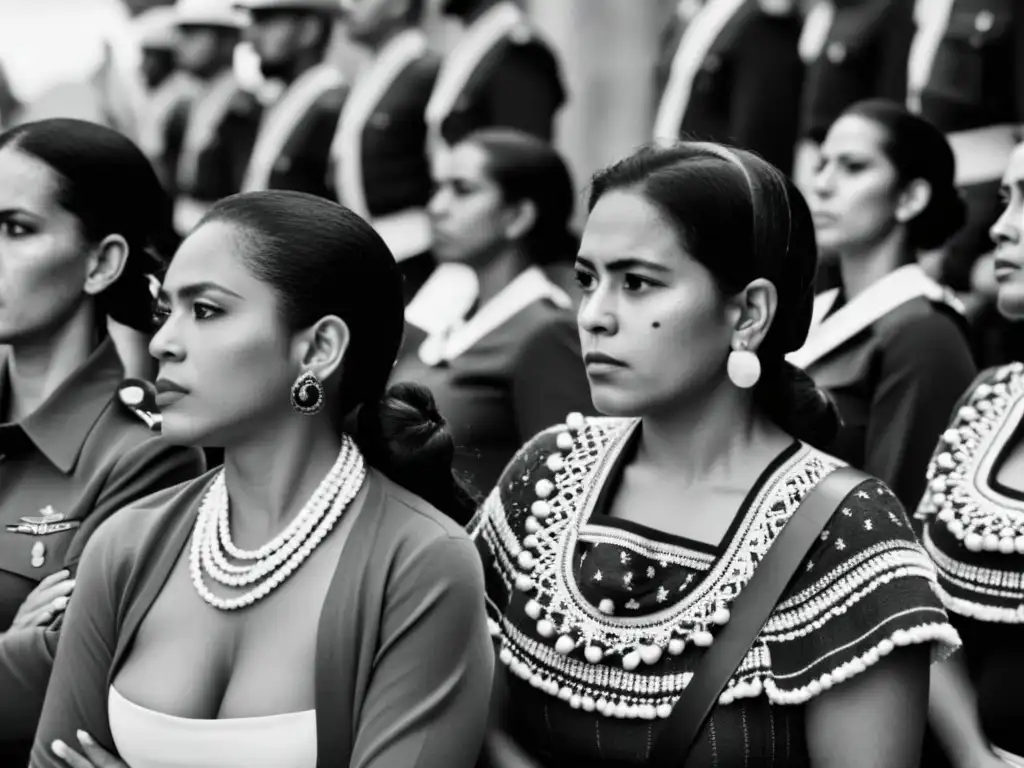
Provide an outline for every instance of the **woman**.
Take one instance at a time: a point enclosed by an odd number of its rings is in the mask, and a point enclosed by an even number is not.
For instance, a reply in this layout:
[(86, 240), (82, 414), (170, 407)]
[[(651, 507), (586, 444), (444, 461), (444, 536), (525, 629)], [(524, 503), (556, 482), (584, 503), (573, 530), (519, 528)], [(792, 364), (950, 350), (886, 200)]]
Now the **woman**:
[[(512, 462), (470, 528), (487, 563), (489, 604), (500, 641), (500, 660), (510, 668), (503, 726), (512, 743), (541, 766), (643, 766), (695, 664), (730, 615), (729, 608), (778, 531), (809, 491), (841, 463), (807, 444), (824, 442), (836, 428), (835, 413), (806, 377), (784, 362), (784, 353), (801, 345), (810, 321), (816, 252), (811, 218), (802, 197), (781, 173), (752, 154), (711, 144), (689, 143), (641, 152), (596, 175), (577, 265), (584, 296), (578, 319), (594, 405), (610, 419), (574, 417), (535, 438)], [(894, 495), (872, 478), (846, 497), (720, 698), (689, 755), (679, 755), (679, 766), (903, 767), (916, 765), (926, 715), (929, 654), (944, 655), (958, 641), (931, 589), (934, 573)]]
[(0, 135), (0, 343), (5, 346), (0, 364), (0, 453), (3, 457), (0, 515), (0, 764), (24, 765), (41, 708), (58, 634), (51, 621), (66, 605), (83, 548), (97, 527), (117, 510), (146, 495), (199, 475), (204, 470), (200, 452), (173, 446), (152, 432), (150, 415), (120, 403), (117, 394), (126, 372), (107, 325), (137, 336), (151, 329), (151, 297), (147, 275), (160, 267), (150, 254), (169, 254), (171, 207), (147, 159), (128, 139), (107, 128), (73, 120), (52, 120), (22, 125)]
[(837, 255), (841, 287), (823, 293), (816, 299), (814, 324), (805, 346), (790, 358), (835, 399), (844, 426), (828, 451), (886, 482), (906, 508), (917, 503), (924, 488), (924, 472), (933, 446), (957, 398), (976, 373), (962, 318), (952, 306), (947, 291), (930, 279), (916, 262), (918, 252), (940, 248), (964, 221), (964, 206), (953, 183), (953, 155), (941, 132), (891, 101), (863, 101), (850, 107), (827, 132), (810, 202), (819, 247)]
[[(1024, 367), (1020, 362), (983, 371), (962, 397), (927, 469), (928, 487), (915, 515), (923, 524), (922, 542), (937, 565), (940, 595), (964, 641), (963, 651), (932, 670), (931, 725), (954, 767), (1024, 765), (1024, 721), (1019, 704), (1019, 692), (1024, 681), (1024, 663), (1020, 651), (1024, 635), (1024, 581), (1024, 445), (1020, 428), (1024, 414)], [(1001, 184), (1006, 208), (992, 228), (999, 285), (998, 306), (1001, 314), (1012, 321), (1024, 318), (1024, 152), (1024, 147), (1015, 149)]]
[[(412, 328), (392, 380), (416, 381), (430, 387), (451, 428), (457, 448), (455, 467), (475, 492), (483, 495), (493, 486), (505, 464), (527, 439), (571, 410), (592, 410), (567, 291), (555, 283), (577, 245), (568, 228), (574, 204), (572, 180), (564, 161), (545, 141), (503, 128), (477, 132), (455, 146), (446, 165), (437, 172), (437, 190), (429, 204), (435, 255), (443, 266), (457, 264), (468, 273), (469, 291), (461, 296), (449, 286), (429, 281), (407, 310)], [(428, 333), (415, 326), (424, 315), (429, 320), (457, 311), (457, 317)], [(453, 310), (461, 298), (466, 302)]]
[[(294, 191), (232, 196), (215, 205), (175, 254), (162, 285), (158, 313), (162, 323), (150, 346), (160, 363), (158, 387), (165, 438), (178, 443), (225, 446), (225, 467), (133, 505), (98, 532), (83, 560), (32, 755), (32, 766), (189, 766), (303, 768), (318, 765), (470, 768), (483, 738), (494, 661), (486, 630), (480, 563), (464, 532), (444, 514), (465, 501), (450, 471), (452, 443), (428, 393), (412, 385), (384, 390), (402, 336), (403, 302), (400, 272), (389, 250), (368, 224), (335, 203)], [(351, 435), (339, 427), (351, 413), (358, 426)]]

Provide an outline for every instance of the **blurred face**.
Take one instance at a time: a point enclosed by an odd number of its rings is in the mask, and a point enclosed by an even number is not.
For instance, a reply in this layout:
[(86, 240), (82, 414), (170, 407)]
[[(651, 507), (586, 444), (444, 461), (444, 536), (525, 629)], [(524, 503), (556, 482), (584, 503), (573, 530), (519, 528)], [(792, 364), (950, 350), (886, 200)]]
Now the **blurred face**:
[(151, 89), (163, 82), (174, 69), (176, 56), (174, 52), (162, 49), (143, 49), (142, 58), (140, 65), (143, 77), (147, 87)]
[(292, 338), (280, 320), (277, 299), (271, 288), (251, 274), (239, 254), (242, 246), (232, 227), (220, 221), (199, 226), (182, 244), (169, 266), (158, 300), (157, 319), (161, 324), (151, 343), (150, 352), (159, 361), (158, 400), (163, 416), (162, 435), (178, 444), (231, 446), (269, 429), (290, 415), (289, 392), (297, 371), (290, 355)]
[(435, 174), (436, 191), (428, 206), (434, 240), (434, 252), (439, 261), (475, 264), (483, 263), (493, 254), (507, 246), (508, 242), (507, 231), (513, 220), (513, 214), (503, 202), (501, 190), (487, 172), (487, 156), (483, 149), (470, 143), (463, 143), (455, 146), (450, 154), (440, 163)]
[(603, 414), (617, 416), (641, 416), (677, 408), (679, 403), (700, 398), (726, 382), (725, 367), (733, 332), (721, 294), (710, 272), (683, 249), (674, 231), (653, 205), (636, 192), (616, 191), (605, 194), (594, 207), (587, 221), (577, 261), (577, 274), (583, 293), (578, 319), (581, 342), (594, 405)]
[(253, 14), (252, 21), (248, 34), (249, 38), (260, 59), (266, 75), (272, 76), (281, 68), (290, 64), (307, 43), (310, 23), (316, 21), (308, 16), (295, 13), (271, 11), (262, 11)]
[(372, 41), (378, 39), (394, 28), (402, 23), (408, 11), (408, 0), (342, 0), (348, 34), (357, 41)]
[(896, 211), (899, 203), (898, 179), (896, 170), (883, 151), (885, 136), (883, 129), (874, 122), (855, 115), (846, 115), (834, 123), (822, 145), (820, 164), (814, 180), (809, 203), (813, 214), (818, 244), (821, 248), (840, 252), (861, 251), (883, 240), (897, 225)]
[(190, 72), (200, 73), (209, 69), (218, 58), (219, 46), (218, 33), (213, 29), (208, 27), (192, 26), (179, 27), (176, 49), (176, 60), (180, 68)]
[(88, 247), (77, 218), (58, 204), (58, 175), (44, 162), (8, 146), (0, 151), (0, 344), (18, 344), (46, 338), (64, 324), (86, 301), (84, 289), (89, 270)]
[(1010, 162), (1002, 180), (1001, 191), (1005, 207), (1000, 217), (991, 229), (991, 236), (996, 245), (995, 256), (995, 275), (999, 286), (997, 302), (1000, 313), (1011, 319), (1024, 319), (1024, 248), (1024, 145), (1019, 145), (1012, 155)]

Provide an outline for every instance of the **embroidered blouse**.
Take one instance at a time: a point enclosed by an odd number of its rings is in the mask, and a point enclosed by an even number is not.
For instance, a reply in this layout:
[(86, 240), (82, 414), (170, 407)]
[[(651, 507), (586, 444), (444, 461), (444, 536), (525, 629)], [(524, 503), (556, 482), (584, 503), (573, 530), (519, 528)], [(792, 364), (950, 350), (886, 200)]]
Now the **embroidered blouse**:
[(1000, 747), (1014, 754), (1024, 754), (1024, 719), (1021, 715), (1019, 693), (1024, 683), (1024, 659), (1020, 652), (1024, 638), (1024, 492), (1006, 487), (995, 479), (1010, 449), (1021, 438), (1024, 421), (1024, 365), (1020, 362), (984, 371), (964, 395), (938, 445), (927, 470), (928, 487), (914, 516), (922, 525), (922, 544), (938, 569), (938, 593), (963, 639), (967, 666), (977, 689), (980, 718), (985, 734)]
[[(796, 441), (766, 469), (743, 503), (719, 547), (679, 537), (607, 515), (608, 501), (639, 436), (638, 420), (589, 418), (574, 414), (565, 424), (542, 433), (518, 453), (468, 528), (485, 560), (491, 628), (500, 641), (499, 659), (509, 669), (505, 727), (541, 764), (555, 766), (624, 766), (644, 764), (663, 720), (685, 690), (695, 665), (729, 617), (729, 607), (804, 496), (841, 462)], [(934, 592), (934, 568), (915, 537), (900, 503), (879, 480), (865, 481), (847, 497), (727, 687), (685, 765), (690, 766), (808, 765), (801, 704), (863, 671), (899, 645), (930, 643), (935, 657), (942, 657), (960, 642)]]

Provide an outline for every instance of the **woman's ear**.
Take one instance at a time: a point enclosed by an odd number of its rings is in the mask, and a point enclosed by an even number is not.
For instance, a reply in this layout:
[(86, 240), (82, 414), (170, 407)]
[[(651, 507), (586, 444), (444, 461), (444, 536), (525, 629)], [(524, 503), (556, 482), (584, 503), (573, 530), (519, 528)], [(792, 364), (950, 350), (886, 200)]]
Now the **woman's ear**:
[(125, 239), (120, 235), (108, 235), (93, 249), (88, 258), (86, 275), (83, 289), (88, 295), (95, 296), (107, 289), (119, 278), (124, 271), (129, 254), (129, 247)]
[(329, 315), (322, 318), (295, 339), (295, 355), (299, 367), (303, 370), (311, 370), (322, 381), (329, 378), (342, 367), (350, 341), (350, 332), (346, 322), (334, 315)]
[(732, 325), (732, 349), (747, 349), (755, 353), (769, 330), (777, 310), (778, 296), (776, 288), (772, 282), (762, 277), (752, 281), (743, 289), (730, 299), (729, 314)]

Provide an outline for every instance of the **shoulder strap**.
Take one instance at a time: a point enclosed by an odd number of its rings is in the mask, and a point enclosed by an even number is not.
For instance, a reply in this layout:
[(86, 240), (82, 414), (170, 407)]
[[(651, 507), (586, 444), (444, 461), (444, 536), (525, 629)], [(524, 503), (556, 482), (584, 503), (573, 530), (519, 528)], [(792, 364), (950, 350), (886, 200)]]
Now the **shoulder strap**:
[(729, 680), (740, 665), (812, 546), (845, 497), (870, 476), (851, 467), (843, 467), (829, 474), (810, 491), (773, 543), (746, 586), (734, 601), (730, 620), (698, 663), (693, 676), (663, 727), (653, 747), (648, 764), (652, 766), (676, 766), (682, 764)]

